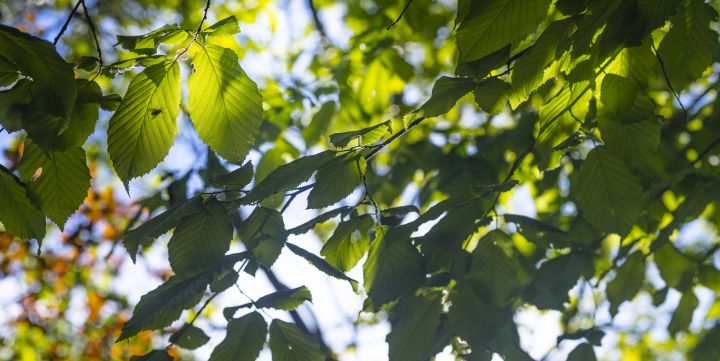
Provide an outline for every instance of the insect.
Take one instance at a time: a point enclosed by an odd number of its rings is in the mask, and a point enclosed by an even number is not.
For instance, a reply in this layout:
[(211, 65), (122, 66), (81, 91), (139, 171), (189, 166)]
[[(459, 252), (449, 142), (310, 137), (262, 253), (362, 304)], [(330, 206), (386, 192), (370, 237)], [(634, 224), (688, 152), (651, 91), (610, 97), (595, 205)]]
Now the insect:
[(162, 113), (162, 110), (160, 109), (153, 109), (151, 113), (152, 116), (156, 116)]

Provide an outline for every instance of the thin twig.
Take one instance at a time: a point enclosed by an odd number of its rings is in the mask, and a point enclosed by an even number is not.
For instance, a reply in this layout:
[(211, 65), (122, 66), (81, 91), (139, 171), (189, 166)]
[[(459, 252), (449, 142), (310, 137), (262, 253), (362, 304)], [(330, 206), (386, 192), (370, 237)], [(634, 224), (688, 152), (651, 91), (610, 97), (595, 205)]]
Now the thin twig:
[(663, 60), (661, 58), (654, 44), (651, 43), (652, 47), (659, 62), (667, 84), (683, 111), (684, 119), (687, 123), (688, 117), (687, 111), (685, 108), (679, 97), (678, 93), (674, 89), (672, 86), (666, 71)]
[[(221, 293), (219, 292), (214, 294), (207, 300), (189, 323), (185, 325), (171, 337), (176, 341), (180, 338), (183, 333), (195, 322), (202, 312), (215, 297)], [(167, 351), (170, 347), (174, 344), (173, 340), (166, 348)]]
[(56, 45), (59, 40), (63, 34), (66, 30), (72, 18), (77, 11), (80, 5), (83, 1), (84, 0), (79, 0), (69, 15), (66, 21), (61, 29), (59, 33), (54, 40), (53, 44)]
[(96, 32), (96, 30), (90, 16), (89, 15), (88, 10), (85, 3), (85, 0), (80, 0), (80, 3), (82, 3), (85, 16), (87, 20), (95, 41), (99, 59), (99, 67), (102, 68), (104, 64), (103, 61), (102, 53)]
[[(508, 182), (514, 173), (518, 168), (520, 164), (529, 153), (534, 149), (535, 145), (535, 140), (530, 145), (515, 161), (512, 166), (510, 171), (503, 181), (502, 183)], [(487, 217), (491, 211), (495, 212), (495, 207), (499, 199), (500, 193), (499, 191), (492, 205), (485, 213), (482, 218), (483, 219)], [(475, 199), (482, 199), (492, 193), (492, 191), (487, 191), (484, 193)]]
[(290, 196), (290, 198), (286, 202), (281, 210), (281, 215), (288, 208), (291, 203), (297, 196), (298, 195), (314, 187), (315, 183), (298, 188), (295, 192), (285, 194)]
[(209, 10), (209, 8), (211, 4), (211, 0), (207, 0), (207, 3), (204, 12), (203, 18), (202, 18), (197, 30), (193, 37), (193, 38), (186, 48), (175, 57), (175, 61), (185, 54), (194, 43), (197, 43), (197, 38), (199, 35), (202, 29), (204, 22), (207, 18), (207, 14)]
[(365, 156), (366, 161), (370, 160), (373, 157), (380, 151), (388, 145), (390, 144), (400, 137), (408, 131), (419, 124), (427, 118), (421, 117), (414, 121), (405, 128), (400, 131), (389, 138), (374, 149), (370, 153)]
[(206, 195), (215, 195), (233, 192), (245, 193), (249, 193), (251, 191), (239, 189), (241, 190), (230, 189), (232, 190), (225, 190), (209, 192), (203, 192), (199, 194)]
[(366, 178), (364, 174), (362, 174), (362, 178), (365, 190), (365, 195), (363, 198), (364, 201), (366, 195), (368, 199), (369, 199), (374, 208), (375, 212), (376, 219), (379, 226), (382, 227), (381, 218), (380, 208), (377, 205), (370, 193), (366, 182)]
[(388, 30), (389, 30), (400, 21), (402, 17), (412, 2), (414, 0), (409, 0), (407, 4), (399, 16), (387, 29)]

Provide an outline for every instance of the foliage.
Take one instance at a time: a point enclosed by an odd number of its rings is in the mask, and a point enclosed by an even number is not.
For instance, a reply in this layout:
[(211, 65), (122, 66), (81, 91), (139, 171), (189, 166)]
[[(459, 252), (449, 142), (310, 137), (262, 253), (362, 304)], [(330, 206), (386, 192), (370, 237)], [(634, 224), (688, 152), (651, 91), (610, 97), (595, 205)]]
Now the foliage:
[[(15, 325), (15, 345), (30, 345), (10, 358), (55, 358), (168, 360), (208, 343), (210, 338), (195, 322), (216, 296), (238, 285), (241, 272), (254, 276), (261, 266), (277, 292), (222, 310), (227, 322), (226, 338), (213, 349), (209, 360), (254, 360), (267, 344), (274, 361), (337, 359), (333, 350), (308, 331), (295, 309), (314, 299), (309, 287), (281, 288), (272, 272), (285, 248), (325, 274), (344, 281), (366, 300), (362, 311), (390, 317), (392, 327), (387, 339), (390, 360), (428, 360), (449, 347), (459, 359), (489, 360), (494, 353), (511, 360), (532, 359), (522, 346), (515, 315), (528, 309), (560, 311), (563, 333), (556, 341), (581, 340), (567, 359), (596, 360), (596, 348), (628, 301), (651, 294), (655, 307), (674, 302), (664, 347), (674, 347), (693, 359), (719, 359), (720, 273), (716, 256), (720, 212), (720, 114), (716, 97), (720, 46), (717, 25), (720, 3), (697, 0), (462, 0), (448, 2), (345, 2), (344, 25), (352, 35), (345, 47), (328, 35), (315, 6), (331, 8), (330, 2), (310, 0), (316, 50), (290, 49), (273, 61), (287, 65), (282, 72), (254, 80), (240, 62), (269, 50), (239, 32), (273, 5), (265, 1), (241, 10), (229, 3), (181, 6), (182, 23), (164, 25), (152, 14), (135, 19), (115, 4), (78, 2), (53, 44), (22, 20), (0, 28), (0, 125), (17, 140), (0, 169), (1, 267), (2, 276), (14, 275), (19, 261), (28, 277), (54, 277), (58, 282), (38, 281), (41, 289), (27, 296), (31, 302), (51, 295), (57, 304), (68, 303), (72, 279), (82, 278), (91, 312), (85, 325), (87, 351), (61, 337), (62, 316), (38, 321), (28, 306)], [(109, 261), (120, 241), (134, 264), (171, 230), (163, 283), (139, 299), (130, 316), (100, 317), (100, 306), (112, 299), (123, 310), (131, 306), (120, 294), (99, 292), (86, 267), (117, 273), (122, 261), (98, 262), (97, 248), (110, 242)], [(98, 193), (103, 168), (112, 170), (127, 191), (157, 175), (173, 146), (184, 136), (178, 127), (192, 127), (207, 159), (183, 174), (168, 173), (138, 201), (115, 205), (111, 189)], [(633, 344), (617, 343), (624, 356), (659, 353), (647, 328), (619, 331), (637, 337)], [(40, 245), (47, 234), (57, 234), (46, 219), (56, 225), (74, 250), (69, 258)], [(89, 9), (121, 31), (144, 35), (116, 34), (116, 47), (109, 49)], [(324, 243), (318, 254), (288, 241), (290, 236), (314, 232)], [(288, 228), (286, 209), (305, 198), (307, 223)], [(709, 242), (683, 242), (682, 231), (706, 224)], [(155, 350), (146, 330), (172, 333), (168, 348)], [(710, 289), (713, 304), (701, 325), (696, 325), (702, 293)], [(294, 61), (310, 56), (306, 78), (292, 79)], [(291, 312), (297, 324), (266, 318), (269, 308)], [(138, 10), (150, 3), (174, 14), (174, 8), (159, 1), (130, 2)], [(81, 20), (88, 23), (85, 33), (65, 28)], [(28, 254), (30, 239), (36, 239), (38, 257)], [(43, 346), (40, 328), (50, 335), (52, 346)], [(425, 102), (412, 99), (413, 89), (427, 95)], [(104, 236), (88, 236), (100, 222)], [(361, 266), (361, 282), (347, 274)], [(516, 206), (525, 191), (525, 209)], [(182, 314), (201, 305), (187, 320)], [(105, 354), (92, 353), (103, 343)]]

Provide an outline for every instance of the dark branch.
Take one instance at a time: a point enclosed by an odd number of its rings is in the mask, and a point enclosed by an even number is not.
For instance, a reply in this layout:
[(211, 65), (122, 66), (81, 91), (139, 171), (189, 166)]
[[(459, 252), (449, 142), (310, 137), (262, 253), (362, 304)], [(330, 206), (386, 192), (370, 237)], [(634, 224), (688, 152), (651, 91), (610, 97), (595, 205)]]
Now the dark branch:
[(687, 122), (688, 118), (687, 110), (685, 108), (679, 97), (678, 93), (675, 91), (671, 84), (665, 68), (664, 63), (661, 58), (657, 50), (654, 45), (655, 44), (651, 44), (657, 58), (659, 62), (664, 76), (667, 84), (683, 111), (685, 121)]
[(61, 29), (59, 33), (54, 40), (53, 44), (56, 45), (59, 40), (63, 34), (66, 30), (72, 18), (77, 11), (81, 3), (83, 3), (83, 0), (79, 0), (69, 15), (66, 21)]
[(104, 64), (103, 60), (102, 53), (96, 32), (96, 30), (90, 16), (89, 15), (87, 8), (85, 4), (85, 0), (80, 0), (80, 3), (82, 3), (85, 16), (87, 20), (95, 41), (99, 59), (99, 67), (102, 68)]
[(317, 29), (320, 34), (322, 38), (327, 38), (327, 36), (325, 32), (324, 27), (319, 17), (318, 12), (314, 4), (313, 0), (307, 0), (308, 4), (309, 7), (312, 14), (316, 29)]
[[(206, 6), (204, 10), (204, 14), (202, 19), (200, 23), (196, 32), (197, 33), (200, 33), (205, 20), (207, 19), (207, 14), (209, 10), (209, 8), (211, 4), (211, 0), (208, 0)], [(196, 35), (195, 40), (197, 36), (197, 34), (196, 33)]]
[(202, 313), (202, 312), (208, 305), (220, 292), (218, 292), (209, 297), (200, 309), (192, 320), (171, 336), (170, 344), (166, 348), (166, 350), (170, 349), (170, 348), (182, 335), (189, 327), (193, 325), (193, 324)]
[(409, 0), (407, 4), (399, 16), (387, 29), (388, 30), (389, 30), (400, 21), (402, 17), (406, 11), (409, 7), (413, 0)]
[(715, 147), (719, 144), (720, 144), (720, 139), (716, 139), (716, 140), (709, 144), (698, 156), (696, 160), (691, 163), (692, 167), (693, 166), (699, 162)]
[(365, 156), (366, 161), (370, 160), (374, 156), (388, 145), (390, 144), (400, 137), (408, 131), (419, 124), (427, 118), (421, 117), (409, 124), (408, 126), (392, 136), (384, 142), (382, 143)]

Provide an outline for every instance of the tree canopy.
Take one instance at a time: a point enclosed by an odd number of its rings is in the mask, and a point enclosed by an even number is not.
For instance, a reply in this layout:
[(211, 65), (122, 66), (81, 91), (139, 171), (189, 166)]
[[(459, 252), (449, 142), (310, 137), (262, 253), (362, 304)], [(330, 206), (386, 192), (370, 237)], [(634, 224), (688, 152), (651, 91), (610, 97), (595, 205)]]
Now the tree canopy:
[[(198, 0), (56, 1), (32, 3), (13, 0), (0, 6), (0, 122), (7, 144), (0, 168), (0, 275), (20, 285), (13, 306), (20, 310), (0, 334), (0, 359), (166, 360), (194, 358), (192, 351), (212, 341), (196, 319), (223, 318), (223, 336), (209, 353), (209, 361), (254, 360), (268, 349), (273, 361), (336, 360), (353, 348), (330, 347), (322, 330), (309, 327), (298, 309), (318, 298), (311, 286), (286, 285), (275, 276), (286, 253), (309, 262), (315, 273), (306, 276), (335, 278), (365, 302), (352, 321), (358, 326), (389, 320), (387, 359), (403, 361), (431, 360), (440, 352), (460, 360), (532, 360), (518, 315), (531, 311), (557, 314), (560, 332), (548, 356), (572, 360), (661, 358), (715, 361), (720, 358), (720, 103), (716, 102), (720, 65), (719, 2), (696, 0), (573, 0), (245, 1)], [(133, 302), (111, 284), (129, 261), (154, 267), (161, 284)], [(265, 275), (276, 291), (220, 309), (215, 308), (216, 296), (242, 288), (244, 279)], [(81, 301), (87, 311), (82, 322), (70, 322), (72, 305)], [(290, 311), (288, 320), (272, 316), (269, 310)]]

